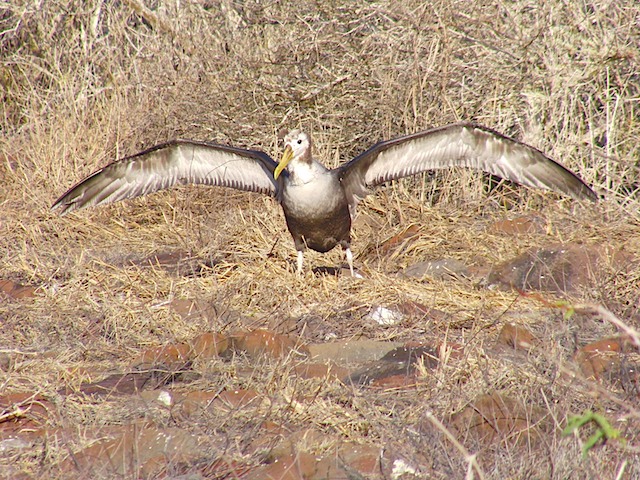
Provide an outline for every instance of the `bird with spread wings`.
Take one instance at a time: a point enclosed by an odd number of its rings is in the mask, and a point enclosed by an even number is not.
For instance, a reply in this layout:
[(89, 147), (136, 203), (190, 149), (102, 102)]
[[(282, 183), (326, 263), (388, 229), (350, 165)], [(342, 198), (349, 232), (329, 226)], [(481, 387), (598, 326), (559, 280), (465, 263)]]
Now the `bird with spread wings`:
[(352, 276), (354, 272), (350, 231), (357, 204), (372, 188), (389, 181), (418, 174), (430, 170), (454, 167), (466, 167), (483, 171), (526, 186), (550, 190), (578, 199), (598, 200), (596, 193), (575, 174), (537, 149), (482, 126), (465, 123), (445, 126), (377, 143), (350, 161), (333, 169), (328, 169), (312, 156), (312, 142), (310, 136), (299, 130), (293, 130), (285, 138), (285, 150), (279, 163), (263, 152), (189, 140), (173, 140), (111, 163), (81, 181), (56, 200), (52, 207), (63, 215), (84, 207), (111, 203), (148, 194), (180, 184), (188, 183), (227, 187), (269, 195), (277, 199), (283, 208), (286, 221), (297, 251), (297, 272), (301, 274), (303, 266), (303, 251), (308, 248), (324, 253), (339, 245), (343, 248)]

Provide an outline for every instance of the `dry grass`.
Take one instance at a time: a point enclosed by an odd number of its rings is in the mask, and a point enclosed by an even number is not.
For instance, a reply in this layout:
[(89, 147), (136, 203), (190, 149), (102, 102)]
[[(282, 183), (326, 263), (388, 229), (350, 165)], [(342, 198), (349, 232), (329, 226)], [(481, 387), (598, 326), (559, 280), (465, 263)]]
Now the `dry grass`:
[[(488, 290), (464, 281), (418, 281), (394, 276), (397, 270), (426, 258), (455, 258), (470, 266), (498, 263), (532, 247), (562, 242), (603, 244), (637, 254), (640, 249), (639, 176), (640, 139), (640, 10), (634, 2), (499, 2), (492, 6), (453, 0), (394, 2), (123, 2), (32, 2), (20, 0), (0, 11), (0, 174), (3, 186), (0, 192), (0, 277), (44, 286), (37, 297), (25, 303), (0, 303), (0, 344), (20, 360), (0, 375), (0, 391), (36, 390), (52, 396), (61, 385), (93, 380), (107, 372), (122, 371), (141, 348), (190, 338), (199, 332), (265, 326), (313, 341), (356, 336), (407, 341), (449, 340), (465, 345), (464, 360), (444, 364), (424, 378), (418, 392), (364, 392), (329, 384), (305, 412), (271, 411), (273, 418), (301, 426), (311, 421), (325, 431), (346, 438), (383, 444), (431, 470), (424, 478), (462, 478), (468, 466), (461, 454), (427, 419), (431, 413), (443, 421), (481, 392), (500, 391), (547, 408), (559, 426), (569, 414), (589, 409), (607, 412), (630, 442), (626, 445), (607, 445), (583, 461), (576, 440), (549, 437), (544, 456), (503, 446), (485, 447), (480, 466), (486, 478), (611, 478), (624, 464), (624, 479), (640, 475), (637, 394), (606, 388), (596, 382), (567, 382), (558, 372), (577, 346), (617, 332), (613, 325), (583, 314), (564, 321), (559, 312), (510, 292)], [(294, 250), (279, 207), (269, 199), (232, 191), (186, 187), (60, 219), (48, 211), (53, 200), (75, 182), (111, 160), (176, 136), (262, 149), (277, 157), (280, 131), (300, 126), (314, 134), (316, 155), (332, 166), (350, 158), (378, 140), (464, 119), (481, 123), (535, 145), (577, 172), (605, 198), (596, 207), (522, 189), (487, 191), (481, 175), (458, 171), (399, 182), (363, 202), (354, 233), (356, 261), (368, 280), (307, 274), (302, 282), (294, 275)], [(612, 272), (569, 301), (602, 304), (638, 330), (640, 270), (636, 269)], [(528, 363), (506, 362), (487, 354), (503, 321), (516, 317), (544, 340), (545, 349)], [(396, 304), (412, 300), (448, 313), (447, 320), (380, 327), (365, 319), (359, 307)], [(124, 265), (126, 261), (168, 251), (183, 251), (217, 263), (199, 276), (174, 275), (164, 270)], [(122, 422), (142, 414), (125, 406), (66, 402), (65, 423), (77, 428)], [(224, 381), (263, 386), (263, 393), (276, 397), (311, 388), (287, 377), (287, 366), (264, 363), (239, 380), (229, 371)], [(486, 234), (486, 226), (495, 220), (541, 210), (546, 232), (520, 238)], [(419, 239), (390, 255), (381, 255), (378, 245), (415, 223), (423, 228)], [(165, 305), (172, 298), (196, 299), (205, 305), (203, 314), (183, 319)], [(250, 439), (252, 418), (227, 419), (220, 428)], [(340, 251), (326, 255), (306, 254), (308, 266), (341, 264)], [(26, 471), (37, 472), (39, 458), (20, 458)], [(46, 451), (48, 463), (66, 456), (67, 449)], [(320, 327), (302, 328), (310, 318)], [(98, 335), (86, 335), (98, 324)], [(14, 460), (0, 456), (0, 465)]]

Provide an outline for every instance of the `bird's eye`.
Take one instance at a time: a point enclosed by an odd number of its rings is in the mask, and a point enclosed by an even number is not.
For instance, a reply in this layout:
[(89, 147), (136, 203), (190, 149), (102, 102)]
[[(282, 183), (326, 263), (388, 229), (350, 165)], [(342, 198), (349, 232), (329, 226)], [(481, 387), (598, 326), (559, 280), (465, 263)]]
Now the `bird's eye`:
[(301, 138), (300, 140), (299, 138), (297, 141), (298, 144), (301, 144), (302, 142)]

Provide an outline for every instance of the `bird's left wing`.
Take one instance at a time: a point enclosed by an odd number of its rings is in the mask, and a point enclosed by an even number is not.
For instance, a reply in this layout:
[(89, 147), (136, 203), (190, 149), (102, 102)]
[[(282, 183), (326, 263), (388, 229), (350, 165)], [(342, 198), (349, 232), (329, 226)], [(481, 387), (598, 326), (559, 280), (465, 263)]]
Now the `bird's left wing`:
[(378, 143), (354, 159), (338, 168), (338, 173), (352, 208), (365, 196), (370, 188), (388, 181), (421, 173), (428, 170), (455, 167), (467, 167), (484, 171), (527, 186), (551, 190), (579, 199), (584, 198), (596, 201), (597, 195), (579, 177), (535, 148), (505, 136), (486, 127), (470, 124), (455, 124)]
[(279, 182), (274, 180), (273, 173), (277, 165), (275, 161), (264, 152), (230, 147), (208, 143), (183, 140), (176, 140), (150, 148), (135, 155), (118, 160), (97, 171), (70, 189), (53, 204), (52, 209), (57, 210), (63, 215), (77, 209), (94, 205), (113, 203), (120, 200), (141, 196), (179, 184), (189, 183), (222, 186), (274, 196), (279, 192)]

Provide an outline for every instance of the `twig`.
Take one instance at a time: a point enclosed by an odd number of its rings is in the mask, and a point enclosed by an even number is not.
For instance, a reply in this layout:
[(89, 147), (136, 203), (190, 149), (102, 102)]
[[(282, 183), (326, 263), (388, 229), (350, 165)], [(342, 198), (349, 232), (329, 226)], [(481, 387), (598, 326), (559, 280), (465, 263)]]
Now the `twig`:
[(439, 420), (430, 412), (426, 412), (427, 419), (433, 423), (454, 445), (462, 454), (468, 463), (467, 473), (465, 479), (471, 480), (474, 478), (473, 473), (473, 469), (475, 469), (480, 480), (484, 480), (485, 477), (483, 472), (479, 466), (476, 459), (476, 454), (471, 454)]

